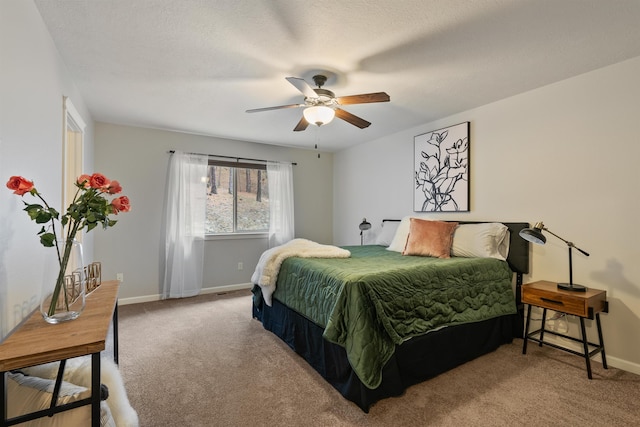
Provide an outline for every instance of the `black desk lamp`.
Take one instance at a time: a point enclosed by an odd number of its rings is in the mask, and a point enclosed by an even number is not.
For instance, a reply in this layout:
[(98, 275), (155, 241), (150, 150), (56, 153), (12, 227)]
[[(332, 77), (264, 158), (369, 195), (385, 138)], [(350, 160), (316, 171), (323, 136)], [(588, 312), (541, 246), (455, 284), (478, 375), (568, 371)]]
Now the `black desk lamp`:
[(371, 228), (371, 224), (368, 222), (367, 222), (366, 218), (363, 218), (363, 220), (359, 225), (361, 240), (361, 245), (363, 245), (363, 231), (368, 230)]
[(543, 222), (537, 222), (533, 228), (526, 228), (521, 230), (519, 234), (522, 238), (533, 243), (540, 244), (546, 244), (546, 238), (542, 233), (543, 230), (553, 235), (567, 244), (569, 253), (569, 283), (558, 283), (557, 285), (558, 289), (579, 292), (584, 292), (588, 289), (584, 286), (573, 283), (572, 270), (572, 248), (576, 249), (586, 256), (589, 256), (589, 253), (577, 247), (571, 242), (564, 239), (552, 232), (544, 226)]

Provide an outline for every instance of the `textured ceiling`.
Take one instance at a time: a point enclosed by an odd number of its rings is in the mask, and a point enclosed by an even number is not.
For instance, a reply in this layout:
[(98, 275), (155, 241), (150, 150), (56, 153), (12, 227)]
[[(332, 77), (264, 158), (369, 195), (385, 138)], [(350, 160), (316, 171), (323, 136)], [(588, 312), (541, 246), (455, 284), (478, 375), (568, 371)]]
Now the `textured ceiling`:
[[(34, 0), (61, 55), (95, 120), (312, 149), (317, 142), (320, 149), (334, 151), (361, 143), (640, 55), (640, 0), (335, 0), (313, 1), (284, 0)], [(327, 70), (336, 75), (325, 87), (340, 96), (383, 91), (389, 93), (392, 102), (344, 106), (346, 110), (373, 123), (369, 128), (360, 129), (338, 119), (322, 127), (309, 126), (305, 132), (292, 132), (301, 116), (302, 109), (287, 109), (248, 114), (244, 110), (303, 102), (303, 95), (284, 79), (288, 76), (304, 77), (311, 85), (313, 70)]]

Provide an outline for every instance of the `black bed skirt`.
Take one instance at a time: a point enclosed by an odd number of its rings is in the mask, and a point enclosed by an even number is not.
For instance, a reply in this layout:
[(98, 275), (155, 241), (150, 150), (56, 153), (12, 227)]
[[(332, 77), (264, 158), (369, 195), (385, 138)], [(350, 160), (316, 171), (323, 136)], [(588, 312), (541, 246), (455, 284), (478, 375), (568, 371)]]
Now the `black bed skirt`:
[(322, 338), (323, 329), (303, 316), (274, 299), (271, 308), (264, 303), (259, 295), (255, 295), (253, 307), (253, 317), (261, 321), (264, 327), (278, 336), (297, 353), (303, 357), (312, 367), (347, 399), (358, 405), (364, 412), (368, 412), (372, 404), (383, 398), (400, 395), (410, 386), (436, 376), (453, 368), (497, 349), (500, 345), (511, 342), (519, 320), (517, 315), (504, 316), (480, 322), (447, 327), (407, 341), (401, 345), (396, 346), (395, 353), (383, 368), (382, 383), (377, 389), (370, 389), (361, 382), (350, 366), (344, 348)]

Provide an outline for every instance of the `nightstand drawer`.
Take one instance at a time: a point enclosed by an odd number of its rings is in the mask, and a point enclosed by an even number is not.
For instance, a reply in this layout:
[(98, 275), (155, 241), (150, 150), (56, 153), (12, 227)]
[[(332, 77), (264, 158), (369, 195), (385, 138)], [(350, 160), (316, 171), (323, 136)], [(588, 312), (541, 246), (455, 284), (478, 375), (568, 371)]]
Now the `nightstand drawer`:
[(594, 314), (599, 312), (606, 311), (606, 292), (594, 289), (589, 289), (585, 292), (570, 292), (557, 289), (557, 284), (551, 282), (541, 281), (522, 286), (522, 302), (528, 304), (561, 312), (586, 318), (593, 318)]
[(522, 302), (536, 306), (583, 317), (588, 317), (588, 307), (584, 299), (577, 299), (570, 296), (560, 295), (556, 292), (549, 292), (542, 290), (534, 289), (530, 289), (522, 293)]

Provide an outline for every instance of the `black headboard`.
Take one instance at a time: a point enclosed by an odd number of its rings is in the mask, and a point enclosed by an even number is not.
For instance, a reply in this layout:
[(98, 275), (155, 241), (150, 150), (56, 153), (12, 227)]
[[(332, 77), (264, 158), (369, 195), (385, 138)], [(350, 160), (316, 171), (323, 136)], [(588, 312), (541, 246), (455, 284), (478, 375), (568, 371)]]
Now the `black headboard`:
[[(526, 222), (513, 222), (491, 221), (456, 221), (462, 224), (467, 224), (493, 222), (501, 222), (509, 228), (510, 234), (510, 246), (507, 261), (512, 270), (516, 273), (523, 274), (529, 274), (529, 242), (523, 239), (519, 236), (519, 232), (524, 228), (529, 228), (530, 224)], [(393, 219), (383, 219), (383, 222), (387, 221), (394, 222), (398, 222), (401, 220)]]

